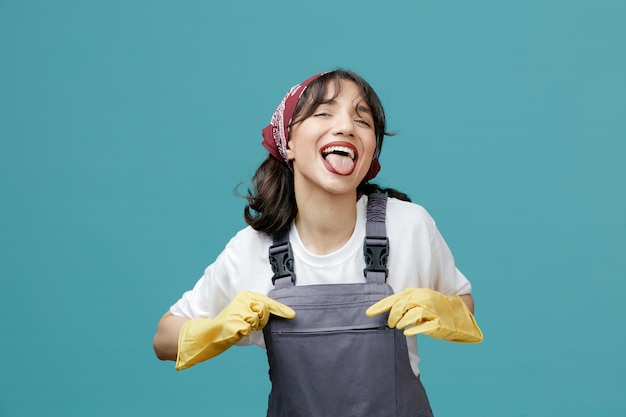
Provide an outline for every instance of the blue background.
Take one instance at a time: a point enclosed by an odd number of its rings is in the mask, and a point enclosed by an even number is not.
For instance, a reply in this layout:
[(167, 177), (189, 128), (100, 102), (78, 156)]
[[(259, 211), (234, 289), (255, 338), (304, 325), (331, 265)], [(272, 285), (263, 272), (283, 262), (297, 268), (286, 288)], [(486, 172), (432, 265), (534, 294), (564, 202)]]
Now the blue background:
[(437, 416), (626, 416), (623, 302), (626, 282), (623, 264), (626, 247), (626, 53), (626, 3), (622, 1), (462, 1), (232, 1), (0, 1), (0, 416), (262, 416), (269, 387), (264, 351), (254, 347), (232, 349), (214, 360), (180, 373), (153, 357), (151, 342), (159, 317), (199, 276), (243, 223), (243, 200), (233, 193), (238, 183), (246, 184), (265, 154), (259, 132), (288, 88), (316, 72), (342, 66), (359, 72), (375, 87), (385, 104), (391, 128), (400, 134), (386, 141), (379, 183), (403, 190), (434, 215), (461, 268), (473, 282), (477, 317), (487, 338), (480, 346), (459, 345), (421, 338), (422, 375)]

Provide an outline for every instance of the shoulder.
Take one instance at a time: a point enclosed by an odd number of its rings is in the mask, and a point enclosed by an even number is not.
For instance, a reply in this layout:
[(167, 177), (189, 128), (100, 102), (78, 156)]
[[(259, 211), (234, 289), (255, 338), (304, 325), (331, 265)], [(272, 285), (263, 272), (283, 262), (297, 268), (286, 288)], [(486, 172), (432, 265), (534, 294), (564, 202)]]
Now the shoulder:
[(430, 237), (436, 230), (436, 226), (434, 220), (424, 207), (418, 204), (392, 198), (388, 198), (386, 220), (387, 226), (390, 230), (419, 231), (426, 232)]
[(266, 234), (258, 231), (249, 226), (239, 231), (227, 244), (223, 253), (229, 256), (236, 255), (237, 259), (250, 254), (257, 254), (260, 250), (265, 256), (269, 246), (272, 244), (272, 238)]
[(389, 197), (387, 200), (387, 209), (396, 212), (401, 213), (405, 213), (417, 216), (429, 216), (425, 208), (418, 204), (412, 202), (400, 200), (395, 198)]
[(228, 298), (242, 290), (248, 290), (260, 292), (266, 291), (266, 281), (271, 283), (271, 269), (268, 254), (272, 241), (271, 237), (248, 226), (237, 233), (227, 244), (216, 260), (205, 269), (204, 280), (213, 281), (213, 285), (219, 286)]
[(272, 241), (272, 238), (268, 235), (262, 232), (257, 231), (250, 226), (247, 226), (237, 232), (233, 238), (229, 241), (228, 246), (263, 244), (265, 244)]
[(390, 283), (396, 292), (405, 288), (416, 287), (431, 288), (445, 294), (466, 294), (471, 292), (471, 286), (468, 280), (456, 267), (452, 254), (436, 226), (435, 222), (425, 208), (417, 204), (389, 198), (386, 221), (390, 244), (389, 266), (390, 274)]

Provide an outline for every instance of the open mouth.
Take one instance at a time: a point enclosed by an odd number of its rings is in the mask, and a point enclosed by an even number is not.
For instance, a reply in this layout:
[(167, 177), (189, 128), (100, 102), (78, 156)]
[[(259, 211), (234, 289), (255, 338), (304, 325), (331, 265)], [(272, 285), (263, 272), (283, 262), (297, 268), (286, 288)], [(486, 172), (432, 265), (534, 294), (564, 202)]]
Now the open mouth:
[(337, 155), (345, 157), (349, 157), (353, 162), (355, 159), (355, 152), (351, 149), (347, 147), (341, 146), (330, 146), (322, 150), (322, 155), (325, 159), (331, 154)]
[(343, 175), (349, 175), (354, 169), (354, 165), (356, 158), (356, 152), (352, 147), (333, 145), (322, 149), (321, 152), (322, 156), (327, 164), (331, 167), (334, 172)]

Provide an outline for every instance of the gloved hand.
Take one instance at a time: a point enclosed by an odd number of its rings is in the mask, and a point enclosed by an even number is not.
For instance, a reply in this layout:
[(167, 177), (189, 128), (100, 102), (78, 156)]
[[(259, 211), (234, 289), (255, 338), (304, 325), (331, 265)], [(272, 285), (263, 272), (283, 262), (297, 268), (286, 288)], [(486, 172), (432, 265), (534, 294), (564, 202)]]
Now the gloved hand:
[(269, 319), (270, 313), (286, 318), (295, 318), (295, 312), (289, 307), (262, 294), (248, 291), (241, 291), (233, 299), (214, 319), (193, 319), (184, 323), (179, 334), (176, 366), (177, 370), (185, 369), (218, 355), (239, 341), (242, 337), (250, 335), (253, 330), (260, 330), (266, 325)]
[(389, 327), (401, 329), (413, 325), (403, 332), (407, 336), (423, 333), (435, 338), (462, 343), (480, 343), (483, 339), (483, 335), (474, 318), (459, 295), (446, 296), (436, 291), (425, 288), (408, 288), (401, 292), (387, 297), (374, 304), (366, 310), (366, 315), (370, 317), (390, 310), (388, 321)]

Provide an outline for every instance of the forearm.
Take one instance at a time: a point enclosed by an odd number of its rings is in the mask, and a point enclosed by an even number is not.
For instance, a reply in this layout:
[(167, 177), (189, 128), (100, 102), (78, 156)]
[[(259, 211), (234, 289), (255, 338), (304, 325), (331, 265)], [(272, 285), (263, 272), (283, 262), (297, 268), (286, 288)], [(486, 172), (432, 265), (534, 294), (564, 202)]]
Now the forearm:
[(466, 305), (471, 313), (474, 314), (474, 302), (473, 297), (469, 294), (463, 294), (465, 295), (460, 295), (460, 297)]
[(188, 318), (173, 315), (168, 311), (161, 319), (158, 324), (157, 331), (153, 340), (153, 348), (157, 357), (162, 360), (176, 360), (178, 351), (178, 340), (181, 328), (185, 322), (189, 320)]

